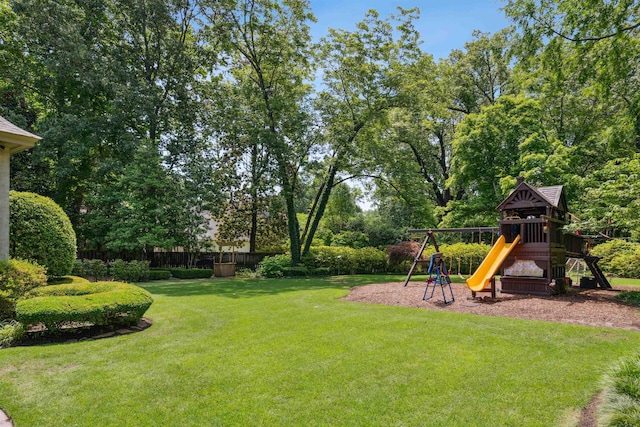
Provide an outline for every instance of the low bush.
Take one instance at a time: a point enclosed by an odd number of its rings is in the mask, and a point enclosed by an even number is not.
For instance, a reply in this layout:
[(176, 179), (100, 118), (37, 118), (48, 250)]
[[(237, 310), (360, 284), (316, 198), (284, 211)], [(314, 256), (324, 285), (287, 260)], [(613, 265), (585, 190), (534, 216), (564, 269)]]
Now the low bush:
[(262, 277), (269, 278), (275, 278), (284, 276), (284, 270), (291, 266), (291, 260), (289, 256), (285, 255), (277, 255), (273, 256), (265, 257), (260, 263), (257, 270), (257, 274)]
[(108, 273), (108, 269), (106, 264), (103, 260), (99, 259), (83, 260), (87, 263), (86, 270), (89, 276), (93, 276), (97, 280), (101, 279), (106, 277)]
[(288, 276), (297, 276), (343, 274), (360, 274), (385, 272), (387, 268), (387, 258), (385, 252), (371, 247), (356, 249), (348, 247), (320, 246), (314, 246), (303, 260), (303, 265), (291, 268), (291, 258), (287, 255), (278, 255), (265, 258), (260, 264), (257, 271), (260, 276), (270, 278)]
[(355, 249), (347, 247), (338, 247), (319, 246), (312, 247), (308, 256), (303, 261), (308, 268), (316, 271), (321, 268), (328, 268), (332, 274), (349, 274), (376, 273), (385, 272), (387, 269), (387, 257), (385, 252), (377, 249), (368, 247), (359, 249)]
[(310, 274), (310, 270), (305, 266), (297, 266), (293, 267), (289, 266), (283, 269), (283, 275), (287, 277), (302, 277), (309, 276)]
[(209, 269), (202, 269), (194, 268), (196, 269), (178, 268), (170, 269), (171, 275), (177, 278), (182, 279), (210, 278), (213, 274), (213, 270)]
[(109, 263), (109, 271), (114, 280), (128, 282), (137, 282), (149, 280), (149, 261), (135, 261), (126, 262), (120, 259), (118, 259)]
[(28, 292), (33, 289), (47, 284), (46, 272), (45, 268), (25, 260), (13, 259), (6, 261), (0, 261), (0, 320), (14, 318), (16, 302)]
[(152, 269), (153, 270), (149, 270), (149, 280), (165, 280), (170, 278), (172, 273), (168, 270)]
[(619, 294), (615, 296), (615, 298), (628, 303), (632, 305), (639, 306), (640, 306), (640, 291), (627, 291)]
[(6, 322), (0, 322), (0, 348), (9, 347), (13, 344), (18, 341), (24, 336), (26, 329), (22, 324), (14, 320)]
[(130, 284), (117, 282), (98, 282), (94, 283), (78, 283), (54, 285), (33, 289), (25, 299), (18, 301), (16, 308), (16, 319), (25, 325), (31, 325), (44, 324), (49, 331), (54, 332), (66, 325), (88, 324), (107, 326), (114, 326), (134, 324), (142, 317), (153, 301), (152, 296), (146, 290)]
[(71, 274), (75, 276), (85, 277), (89, 276), (86, 270), (84, 260), (76, 259), (75, 260), (72, 267)]
[[(439, 248), (443, 255), (444, 260), (451, 273), (462, 274), (473, 274), (477, 268), (486, 257), (491, 249), (491, 245), (475, 243), (457, 243), (441, 245)], [(429, 249), (425, 250), (426, 255)]]
[(72, 270), (72, 274), (76, 276), (80, 276), (86, 278), (92, 277), (96, 281), (103, 279), (108, 276), (108, 269), (107, 265), (103, 260), (99, 259), (88, 259), (78, 260), (76, 259)]
[(387, 249), (388, 261), (390, 267), (395, 268), (405, 264), (412, 263), (419, 251), (421, 246), (418, 242), (412, 241), (404, 241), (397, 244), (389, 246)]
[(590, 251), (591, 255), (601, 257), (599, 264), (602, 270), (609, 274), (622, 277), (636, 278), (640, 278), (640, 244), (629, 242), (619, 239), (613, 239), (596, 246)]
[(632, 357), (623, 359), (612, 367), (609, 372), (605, 375), (603, 381), (604, 385), (603, 400), (602, 406), (599, 412), (599, 425), (608, 426), (640, 426), (640, 355), (636, 355)]

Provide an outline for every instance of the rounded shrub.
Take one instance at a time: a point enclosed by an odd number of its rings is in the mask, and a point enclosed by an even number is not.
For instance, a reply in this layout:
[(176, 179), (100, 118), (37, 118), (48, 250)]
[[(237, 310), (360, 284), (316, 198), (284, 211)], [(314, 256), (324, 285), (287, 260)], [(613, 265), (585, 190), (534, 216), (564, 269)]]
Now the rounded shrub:
[(18, 321), (26, 325), (44, 324), (49, 331), (56, 331), (66, 325), (73, 325), (90, 323), (94, 325), (111, 326), (134, 324), (142, 317), (153, 301), (150, 293), (143, 289), (134, 285), (118, 282), (89, 282), (53, 285), (35, 289), (28, 294), (27, 298), (19, 301), (16, 306), (16, 317)]
[(31, 260), (47, 268), (47, 274), (51, 277), (63, 276), (71, 272), (76, 254), (76, 236), (68, 217), (62, 209), (52, 199), (33, 193), (11, 191), (10, 196), (10, 253), (12, 257)]
[(273, 256), (265, 257), (260, 263), (257, 269), (257, 274), (262, 277), (269, 278), (283, 277), (285, 270), (291, 266), (291, 258), (286, 255), (277, 255)]
[(21, 298), (31, 290), (38, 287), (44, 286), (48, 283), (44, 268), (28, 261), (17, 259), (11, 259), (6, 261), (0, 261), (0, 319), (6, 319), (13, 318), (15, 314), (15, 308), (17, 300)]

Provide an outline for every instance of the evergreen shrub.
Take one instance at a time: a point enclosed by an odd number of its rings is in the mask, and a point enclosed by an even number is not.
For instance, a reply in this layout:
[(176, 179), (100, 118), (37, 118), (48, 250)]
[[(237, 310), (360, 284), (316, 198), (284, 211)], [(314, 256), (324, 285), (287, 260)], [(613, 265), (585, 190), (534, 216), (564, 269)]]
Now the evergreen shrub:
[(168, 270), (156, 269), (151, 269), (153, 270), (149, 270), (149, 280), (165, 280), (170, 278), (172, 273)]
[(130, 284), (117, 282), (98, 282), (94, 283), (78, 283), (54, 285), (33, 289), (26, 298), (19, 301), (16, 306), (16, 319), (25, 325), (35, 325), (43, 323), (50, 332), (58, 331), (63, 326), (89, 323), (94, 325), (109, 326), (116, 326), (134, 324), (142, 317), (153, 301), (152, 296), (146, 290)]
[(29, 259), (47, 268), (47, 274), (51, 277), (63, 276), (71, 272), (76, 255), (76, 236), (69, 219), (61, 207), (49, 198), (33, 193), (11, 191), (9, 200), (10, 206), (10, 255), (15, 258)]
[(590, 255), (601, 257), (599, 264), (600, 268), (605, 272), (609, 274), (621, 277), (636, 278), (640, 278), (640, 244), (626, 241), (619, 239), (613, 239), (596, 246), (590, 251)]
[(149, 279), (150, 271), (148, 261), (132, 261), (128, 262), (118, 259), (109, 263), (109, 267), (108, 271), (115, 281), (134, 282), (145, 281)]
[(306, 266), (315, 271), (322, 268), (328, 268), (332, 274), (349, 274), (378, 273), (387, 271), (387, 256), (385, 252), (374, 248), (368, 247), (357, 249), (345, 247), (321, 246), (311, 247), (309, 254), (303, 261)]
[(6, 261), (0, 261), (0, 319), (9, 319), (14, 317), (16, 302), (32, 289), (47, 285), (46, 269), (43, 267), (25, 260), (15, 259), (11, 259)]
[(260, 263), (257, 269), (257, 274), (262, 277), (269, 278), (275, 278), (284, 276), (284, 271), (291, 266), (291, 258), (287, 255), (276, 255), (274, 256), (265, 257)]
[(187, 279), (210, 278), (213, 274), (213, 269), (202, 269), (196, 268), (192, 269), (182, 268), (174, 268), (169, 270), (172, 276), (181, 279)]

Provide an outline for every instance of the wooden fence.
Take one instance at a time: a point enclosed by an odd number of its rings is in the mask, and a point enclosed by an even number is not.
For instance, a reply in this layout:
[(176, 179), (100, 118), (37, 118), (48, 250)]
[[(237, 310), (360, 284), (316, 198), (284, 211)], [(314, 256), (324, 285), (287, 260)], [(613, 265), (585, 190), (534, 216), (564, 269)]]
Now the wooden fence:
[[(144, 260), (149, 261), (152, 268), (188, 268), (200, 266), (204, 268), (213, 268), (213, 260), (219, 262), (220, 252), (151, 252), (143, 253), (125, 252), (121, 253), (105, 251), (81, 251), (77, 252), (77, 259), (100, 259), (106, 262), (111, 260), (120, 259), (125, 261), (140, 260)], [(236, 268), (246, 268), (255, 269), (260, 262), (266, 257), (275, 255), (278, 253), (239, 253), (233, 254), (226, 252), (222, 252), (222, 262), (232, 262), (232, 256), (235, 258)]]

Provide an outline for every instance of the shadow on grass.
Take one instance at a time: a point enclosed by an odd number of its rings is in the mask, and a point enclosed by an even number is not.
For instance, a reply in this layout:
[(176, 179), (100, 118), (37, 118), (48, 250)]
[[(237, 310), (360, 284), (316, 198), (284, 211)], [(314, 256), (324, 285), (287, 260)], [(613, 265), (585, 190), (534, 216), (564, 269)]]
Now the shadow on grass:
[(398, 276), (374, 275), (355, 275), (353, 276), (335, 276), (319, 278), (305, 278), (259, 279), (238, 278), (224, 279), (219, 278), (207, 279), (185, 280), (176, 279), (169, 281), (148, 282), (139, 285), (153, 294), (175, 297), (186, 296), (214, 295), (232, 298), (245, 298), (277, 294), (289, 292), (328, 289), (347, 289), (351, 287), (366, 284), (398, 280)]

